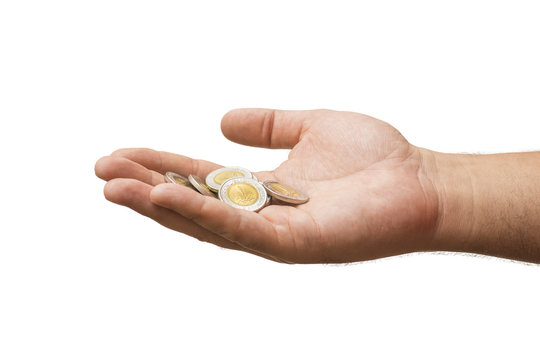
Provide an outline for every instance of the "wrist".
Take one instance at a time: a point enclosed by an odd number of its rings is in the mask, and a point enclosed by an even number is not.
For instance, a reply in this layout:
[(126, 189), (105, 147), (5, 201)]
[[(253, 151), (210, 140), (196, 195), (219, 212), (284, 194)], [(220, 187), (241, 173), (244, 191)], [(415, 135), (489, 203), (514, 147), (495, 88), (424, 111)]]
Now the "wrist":
[(469, 252), (536, 262), (540, 261), (540, 203), (540, 187), (537, 181), (539, 174), (540, 153), (520, 153), (485, 155), (451, 154), (439, 153), (422, 149), (424, 170), (436, 190), (438, 201), (438, 210), (436, 226), (429, 250)]
[(475, 197), (473, 181), (470, 169), (470, 155), (440, 153), (420, 148), (423, 158), (423, 170), (435, 190), (437, 197), (437, 218), (432, 238), (427, 250), (432, 251), (470, 251), (475, 219)]

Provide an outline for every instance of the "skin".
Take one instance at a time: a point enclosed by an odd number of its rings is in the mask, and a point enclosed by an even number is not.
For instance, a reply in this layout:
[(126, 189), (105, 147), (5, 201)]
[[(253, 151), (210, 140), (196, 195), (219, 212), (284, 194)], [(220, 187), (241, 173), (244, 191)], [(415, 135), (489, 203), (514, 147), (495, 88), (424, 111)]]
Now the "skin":
[[(304, 111), (285, 111), (265, 109), (238, 109), (227, 113), (222, 119), (222, 131), (227, 138), (238, 143), (258, 147), (292, 149), (287, 160), (274, 170), (256, 173), (260, 181), (276, 180), (300, 189), (311, 197), (308, 203), (296, 206), (271, 205), (256, 213), (235, 209), (218, 200), (178, 185), (163, 183), (163, 174), (168, 170), (184, 175), (195, 174), (204, 179), (209, 172), (222, 166), (213, 163), (149, 149), (121, 149), (97, 161), (95, 168), (97, 176), (107, 181), (104, 190), (105, 197), (112, 202), (129, 207), (167, 227), (221, 247), (244, 251), (275, 261), (290, 263), (336, 263), (360, 261), (418, 251), (466, 251), (540, 263), (540, 229), (538, 223), (540, 208), (537, 201), (528, 206), (516, 194), (523, 184), (507, 184), (508, 172), (528, 174), (540, 164), (540, 155), (536, 153), (510, 155), (476, 156), (442, 154), (413, 146), (394, 128), (387, 123), (362, 114), (324, 110)], [(540, 200), (540, 186), (531, 185), (526, 194)]]

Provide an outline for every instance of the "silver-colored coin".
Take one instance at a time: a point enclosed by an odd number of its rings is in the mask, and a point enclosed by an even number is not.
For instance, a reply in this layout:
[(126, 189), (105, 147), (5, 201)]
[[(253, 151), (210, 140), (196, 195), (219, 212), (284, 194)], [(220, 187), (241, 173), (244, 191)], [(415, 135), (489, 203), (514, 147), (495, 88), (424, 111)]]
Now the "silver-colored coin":
[(266, 190), (259, 182), (247, 177), (237, 177), (226, 180), (219, 189), (219, 199), (236, 208), (251, 211), (258, 211), (267, 205), (268, 199), (268, 195)]
[(206, 183), (209, 188), (214, 192), (218, 192), (220, 187), (227, 179), (235, 177), (241, 177), (252, 178), (252, 174), (249, 170), (239, 167), (222, 167), (224, 168), (217, 169), (208, 174), (206, 178)]
[(192, 187), (188, 179), (183, 176), (173, 172), (166, 172), (164, 176), (164, 180), (169, 183), (172, 183), (185, 186), (191, 188), (193, 188)]
[(264, 187), (271, 196), (276, 199), (286, 203), (293, 204), (301, 204), (306, 203), (309, 199), (309, 197), (300, 191), (288, 185), (275, 181), (265, 181), (263, 184)]
[(216, 197), (216, 195), (212, 192), (210, 190), (206, 184), (204, 182), (199, 176), (190, 174), (188, 177), (188, 179), (191, 185), (198, 191), (202, 194), (207, 196)]

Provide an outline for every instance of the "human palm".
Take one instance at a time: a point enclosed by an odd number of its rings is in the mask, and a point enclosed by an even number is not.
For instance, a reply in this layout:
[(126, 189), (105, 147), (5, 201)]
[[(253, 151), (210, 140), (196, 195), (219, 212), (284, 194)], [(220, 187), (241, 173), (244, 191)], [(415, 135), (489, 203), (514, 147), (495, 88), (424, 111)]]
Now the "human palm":
[(316, 262), (351, 262), (428, 249), (437, 218), (437, 196), (422, 167), (423, 151), (410, 145), (400, 133), (388, 124), (364, 115), (323, 110), (313, 111), (278, 111), (258, 109), (246, 109), (229, 112), (223, 119), (222, 130), (229, 139), (248, 145), (275, 148), (292, 148), (288, 159), (275, 170), (255, 173), (260, 180), (276, 180), (296, 187), (310, 196), (310, 202), (297, 206), (271, 205), (256, 213), (235, 209), (215, 199), (202, 196), (189, 189), (171, 184), (162, 184), (164, 171), (174, 171), (184, 175), (195, 174), (204, 177), (219, 165), (182, 156), (145, 149), (123, 149), (99, 160), (96, 166), (96, 174), (107, 181), (105, 196), (111, 201), (128, 206), (170, 228), (223, 247), (250, 252), (276, 261), (305, 263)]

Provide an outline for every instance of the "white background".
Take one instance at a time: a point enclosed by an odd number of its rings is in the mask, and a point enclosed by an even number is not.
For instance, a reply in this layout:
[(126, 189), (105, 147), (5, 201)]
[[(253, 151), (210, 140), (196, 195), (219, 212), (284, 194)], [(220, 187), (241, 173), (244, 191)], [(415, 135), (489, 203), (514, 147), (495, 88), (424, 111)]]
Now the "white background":
[(500, 259), (446, 254), (416, 254), (345, 266), (290, 266), (273, 263), (247, 254), (223, 250), (169, 230), (125, 208), (107, 202), (102, 195), (103, 182), (93, 175), (94, 162), (120, 147), (149, 147), (257, 170), (271, 169), (287, 157), (287, 152), (256, 149), (230, 143), (220, 134), (220, 116), (235, 107), (270, 107), (288, 109), (328, 108), (366, 113), (393, 124), (415, 145), (446, 152), (495, 152), (539, 149), (540, 95), (540, 13), (534, 1), (326, 1), (0, 1), (1, 228), (0, 233), (0, 359), (204, 359), (411, 358), (539, 358), (540, 267)]

